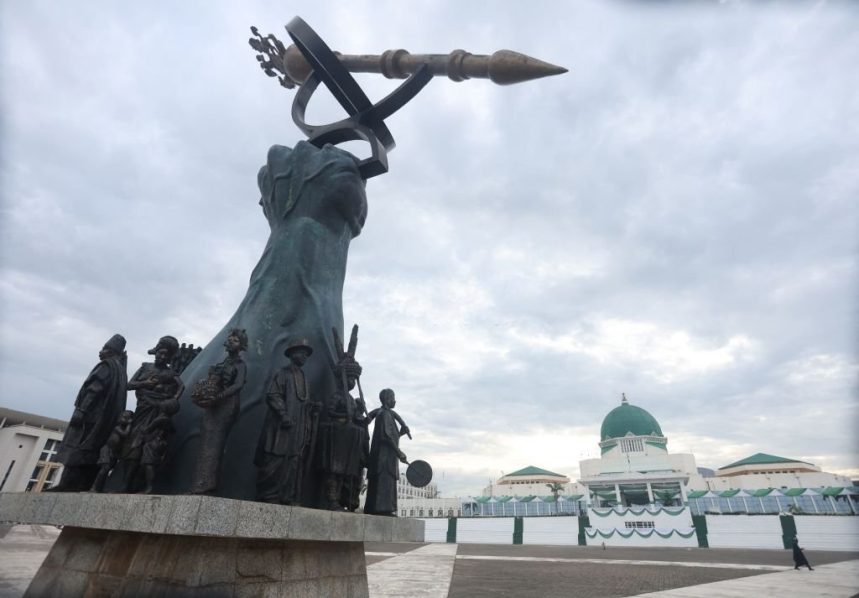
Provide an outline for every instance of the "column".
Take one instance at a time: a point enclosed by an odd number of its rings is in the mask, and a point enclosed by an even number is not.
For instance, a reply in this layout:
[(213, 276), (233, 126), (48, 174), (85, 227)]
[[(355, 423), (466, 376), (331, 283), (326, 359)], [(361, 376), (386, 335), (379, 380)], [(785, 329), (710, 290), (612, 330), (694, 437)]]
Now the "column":
[(651, 484), (650, 482), (647, 482), (646, 485), (647, 492), (649, 504), (654, 504), (654, 497)]
[(619, 506), (623, 506), (622, 505), (621, 495), (619, 485), (617, 482), (615, 485), (615, 490), (616, 500)]

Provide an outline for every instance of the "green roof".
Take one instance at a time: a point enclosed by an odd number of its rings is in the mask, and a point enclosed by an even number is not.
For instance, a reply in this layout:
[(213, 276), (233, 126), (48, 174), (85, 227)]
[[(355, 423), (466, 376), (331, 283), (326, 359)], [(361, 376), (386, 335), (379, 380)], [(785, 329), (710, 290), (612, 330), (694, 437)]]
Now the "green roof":
[(663, 436), (659, 423), (649, 412), (639, 407), (629, 404), (624, 396), (621, 406), (615, 408), (608, 413), (604, 419), (601, 428), (600, 437), (603, 441), (612, 438), (621, 438), (630, 433), (635, 436)]
[(729, 498), (734, 496), (738, 494), (740, 491), (739, 489), (731, 489), (720, 492), (719, 495), (722, 497)]
[(700, 498), (704, 496), (708, 493), (708, 490), (696, 490), (688, 493), (687, 496), (689, 498)]
[(825, 496), (835, 496), (839, 495), (843, 492), (844, 488), (842, 487), (828, 487), (822, 490), (821, 494)]
[(767, 496), (772, 493), (774, 489), (770, 488), (765, 489), (749, 490), (746, 491), (749, 495), (757, 497), (762, 497)]
[(802, 461), (761, 453), (757, 453), (746, 458), (724, 466), (719, 468), (720, 470), (743, 465), (757, 465), (783, 463), (804, 463), (812, 466), (812, 464)]
[(505, 475), (502, 477), (523, 476), (534, 476), (538, 475), (560, 477), (568, 477), (563, 475), (533, 466), (527, 466), (527, 467)]
[(537, 497), (533, 495), (529, 495), (529, 496), (522, 497), (518, 499), (518, 502), (520, 502), (524, 503), (533, 501), (533, 500)]

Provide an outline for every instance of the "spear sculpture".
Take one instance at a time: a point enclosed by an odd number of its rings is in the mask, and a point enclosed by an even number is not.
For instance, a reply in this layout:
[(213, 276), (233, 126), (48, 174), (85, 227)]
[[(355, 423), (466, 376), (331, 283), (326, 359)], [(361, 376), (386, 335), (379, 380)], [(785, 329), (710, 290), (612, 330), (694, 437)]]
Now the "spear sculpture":
[[(310, 142), (320, 147), (327, 143), (333, 144), (362, 139), (370, 144), (373, 156), (359, 162), (359, 170), (365, 179), (387, 172), (387, 152), (395, 147), (394, 141), (383, 120), (406, 104), (435, 76), (446, 76), (457, 82), (473, 78), (486, 78), (502, 86), (564, 73), (567, 69), (509, 50), (500, 50), (491, 55), (474, 55), (460, 49), (447, 54), (411, 54), (403, 49), (389, 50), (379, 55), (350, 55), (332, 52), (322, 39), (298, 16), (285, 26), (294, 44), (287, 47), (273, 35), (262, 36), (256, 27), (250, 27), (255, 37), (249, 39), (250, 46), (258, 53), (257, 59), (266, 75), (277, 78), (286, 89), (299, 88), (292, 105), (292, 120), (307, 136)], [(305, 123), (304, 115), (311, 96), (321, 81), (348, 113), (348, 118), (328, 125), (315, 126)], [(372, 104), (352, 76), (352, 72), (377, 73), (389, 78), (408, 79), (378, 104)]]

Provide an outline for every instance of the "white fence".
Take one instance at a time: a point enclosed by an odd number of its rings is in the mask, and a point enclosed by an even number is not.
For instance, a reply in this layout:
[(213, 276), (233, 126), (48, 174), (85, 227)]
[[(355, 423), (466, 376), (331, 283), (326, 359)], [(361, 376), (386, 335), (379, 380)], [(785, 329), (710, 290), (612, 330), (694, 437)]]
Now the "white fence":
[(447, 517), (442, 519), (436, 518), (422, 520), (425, 524), (425, 533), (424, 542), (438, 542), (442, 543), (446, 542), (448, 526), (448, 521)]
[(853, 516), (794, 516), (799, 544), (803, 548), (823, 550), (848, 551), (859, 551), (859, 517)]
[(512, 544), (512, 540), (514, 528), (514, 518), (461, 518), (457, 520), (457, 543)]
[(722, 516), (706, 516), (708, 545), (712, 548), (742, 548), (783, 549), (782, 529), (778, 515), (760, 515), (756, 516), (742, 515), (726, 515)]
[(544, 517), (523, 519), (523, 544), (550, 545), (576, 545), (578, 541), (578, 517), (561, 517)]

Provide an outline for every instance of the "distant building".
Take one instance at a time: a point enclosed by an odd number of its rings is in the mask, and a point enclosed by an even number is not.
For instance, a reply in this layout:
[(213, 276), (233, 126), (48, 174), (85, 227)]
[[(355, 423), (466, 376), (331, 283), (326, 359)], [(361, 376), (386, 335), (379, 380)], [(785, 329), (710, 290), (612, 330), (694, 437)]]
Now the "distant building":
[(50, 487), (59, 481), (62, 465), (55, 458), (68, 423), (61, 420), (4, 408), (0, 408), (0, 492), (17, 492), (26, 491), (39, 492)]
[(515, 497), (542, 496), (550, 494), (549, 484), (557, 483), (562, 485), (564, 494), (583, 494), (582, 486), (571, 482), (570, 477), (530, 465), (522, 469), (504, 475), (496, 481), (483, 489), (483, 495), (496, 497), (509, 496)]
[[(531, 466), (512, 472), (483, 488), (482, 495), (461, 498), (463, 516), (495, 517), (576, 514), (614, 509), (678, 507), (688, 506), (693, 514), (712, 513), (776, 513), (859, 514), (859, 488), (847, 477), (823, 471), (813, 463), (761, 453), (757, 453), (714, 470), (697, 467), (695, 455), (687, 453), (668, 453), (668, 441), (658, 421), (646, 410), (632, 404), (623, 396), (621, 404), (606, 415), (600, 429), (601, 458), (580, 460), (580, 479), (574, 483), (565, 475)], [(550, 494), (550, 483), (563, 484), (563, 491), (556, 497)]]
[(606, 506), (625, 506), (653, 504), (657, 502), (664, 505), (682, 504), (686, 498), (686, 491), (690, 484), (700, 484), (703, 479), (699, 474), (694, 455), (686, 453), (670, 454), (667, 448), (668, 441), (656, 419), (645, 409), (630, 404), (624, 394), (620, 405), (609, 412), (602, 422), (600, 436), (601, 458), (580, 460), (581, 484), (585, 486), (589, 504), (599, 507)]

